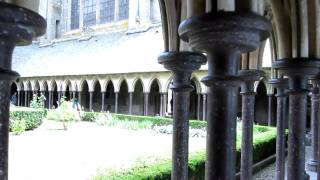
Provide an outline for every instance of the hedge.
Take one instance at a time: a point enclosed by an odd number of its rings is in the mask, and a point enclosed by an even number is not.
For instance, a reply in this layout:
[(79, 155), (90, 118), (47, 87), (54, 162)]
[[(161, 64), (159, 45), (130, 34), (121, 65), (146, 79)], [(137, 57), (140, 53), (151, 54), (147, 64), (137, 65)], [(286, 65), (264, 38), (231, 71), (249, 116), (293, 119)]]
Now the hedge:
[[(167, 157), (150, 163), (150, 158), (146, 158), (145, 163), (139, 163), (135, 166), (129, 169), (121, 170), (110, 170), (106, 172), (102, 172), (92, 179), (97, 180), (163, 180), (170, 179), (171, 175), (171, 167), (172, 167), (170, 158)], [(265, 132), (257, 134), (253, 139), (253, 159), (254, 163), (258, 162), (274, 154), (276, 146), (276, 132), (275, 128), (266, 127), (264, 130), (266, 130)], [(196, 180), (200, 180), (204, 179), (205, 173), (205, 152), (203, 151), (201, 152), (197, 152), (189, 154), (189, 179)], [(241, 142), (237, 142), (236, 155), (236, 162), (238, 172), (240, 166)], [(258, 128), (264, 128), (259, 126)]]
[[(150, 121), (152, 122), (154, 126), (163, 126), (172, 124), (172, 119), (170, 118), (161, 117), (147, 116), (128, 115), (126, 114), (116, 114), (112, 113), (112, 115), (115, 119), (125, 121)], [(197, 129), (206, 128), (207, 123), (204, 121), (194, 120), (190, 120), (189, 122), (189, 126), (194, 129)], [(103, 113), (95, 112), (85, 112), (83, 117), (82, 120), (85, 121), (93, 122), (97, 116), (98, 116)]]
[[(15, 121), (24, 121), (26, 126), (25, 125), (25, 130), (32, 130), (40, 126), (44, 117), (46, 116), (46, 110), (41, 109), (23, 108), (14, 108), (10, 110), (10, 118), (11, 122), (10, 125), (14, 123), (12, 122)], [(12, 130), (12, 127), (10, 126), (10, 130)]]

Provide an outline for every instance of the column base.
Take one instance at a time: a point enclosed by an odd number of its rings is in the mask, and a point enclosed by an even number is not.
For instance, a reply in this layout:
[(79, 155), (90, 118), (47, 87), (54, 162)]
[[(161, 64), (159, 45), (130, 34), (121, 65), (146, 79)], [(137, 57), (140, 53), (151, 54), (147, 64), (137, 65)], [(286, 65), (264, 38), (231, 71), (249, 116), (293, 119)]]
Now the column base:
[(313, 172), (317, 172), (318, 168), (318, 161), (316, 160), (309, 160), (306, 164), (306, 169), (309, 171)]

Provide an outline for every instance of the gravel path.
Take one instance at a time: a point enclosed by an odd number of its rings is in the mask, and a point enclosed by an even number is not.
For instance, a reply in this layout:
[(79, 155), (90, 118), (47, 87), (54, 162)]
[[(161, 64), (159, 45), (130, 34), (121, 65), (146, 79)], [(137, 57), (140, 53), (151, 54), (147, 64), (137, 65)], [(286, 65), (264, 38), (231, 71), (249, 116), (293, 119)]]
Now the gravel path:
[[(114, 168), (121, 167), (127, 167), (131, 165), (135, 162), (137, 158), (144, 156), (153, 156), (170, 155), (171, 151), (171, 135), (158, 134), (148, 130), (135, 131), (99, 126), (93, 123), (82, 122), (71, 124), (67, 131), (62, 130), (62, 123), (50, 121), (45, 121), (41, 127), (34, 131), (26, 132), (18, 136), (10, 135), (9, 176), (9, 180), (85, 180), (95, 175), (98, 169)], [(205, 138), (190, 138), (190, 151), (197, 151), (205, 148)]]

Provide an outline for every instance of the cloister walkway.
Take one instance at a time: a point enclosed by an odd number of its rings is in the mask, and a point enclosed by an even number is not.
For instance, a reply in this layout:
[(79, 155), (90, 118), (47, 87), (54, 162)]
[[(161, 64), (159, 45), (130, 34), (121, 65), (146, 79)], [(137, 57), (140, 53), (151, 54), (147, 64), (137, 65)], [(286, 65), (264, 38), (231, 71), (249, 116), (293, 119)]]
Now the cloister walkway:
[[(63, 126), (60, 122), (49, 121), (45, 121), (37, 130), (25, 132), (18, 136), (10, 135), (9, 158), (9, 180), (16, 180), (84, 180), (88, 179), (97, 173), (97, 169), (101, 169), (121, 167), (127, 167), (131, 165), (135, 162), (137, 158), (144, 156), (153, 156), (170, 155), (172, 148), (172, 135), (158, 134), (149, 130), (132, 131), (123, 129), (111, 128), (103, 126), (99, 126), (94, 123), (82, 122), (78, 122), (70, 125), (67, 131), (62, 130)], [(190, 138), (190, 147), (191, 151), (196, 151), (205, 148), (205, 138)]]

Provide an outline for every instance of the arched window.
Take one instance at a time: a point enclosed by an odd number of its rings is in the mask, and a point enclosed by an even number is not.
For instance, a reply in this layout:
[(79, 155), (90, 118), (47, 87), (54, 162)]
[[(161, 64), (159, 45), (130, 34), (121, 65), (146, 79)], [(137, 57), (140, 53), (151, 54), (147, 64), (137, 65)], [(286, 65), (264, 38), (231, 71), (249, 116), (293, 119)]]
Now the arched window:
[(84, 3), (84, 26), (88, 27), (89, 26), (95, 25), (96, 23), (96, 0), (85, 0)]
[(120, 0), (119, 5), (119, 20), (121, 20), (128, 19), (129, 17), (129, 0)]
[(71, 27), (72, 31), (74, 29), (78, 29), (79, 27), (79, 0), (72, 0), (71, 3)]
[(100, 0), (101, 4), (100, 5), (100, 22), (103, 23), (101, 24), (110, 22), (114, 21), (115, 13), (115, 0)]

